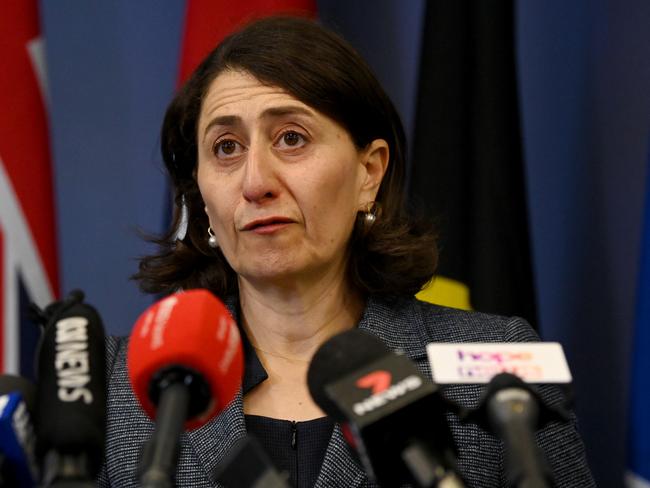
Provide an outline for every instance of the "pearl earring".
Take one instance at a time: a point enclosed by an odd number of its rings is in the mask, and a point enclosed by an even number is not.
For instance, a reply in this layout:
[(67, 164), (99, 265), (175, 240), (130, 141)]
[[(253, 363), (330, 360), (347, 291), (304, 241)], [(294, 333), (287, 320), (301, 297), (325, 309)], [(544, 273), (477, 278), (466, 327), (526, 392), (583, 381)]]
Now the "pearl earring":
[(213, 248), (214, 249), (218, 248), (218, 242), (216, 236), (210, 226), (208, 228), (208, 236), (209, 234), (208, 243), (209, 247)]
[(373, 201), (367, 203), (363, 212), (363, 221), (365, 233), (368, 233), (377, 220), (381, 213), (381, 205), (377, 202)]

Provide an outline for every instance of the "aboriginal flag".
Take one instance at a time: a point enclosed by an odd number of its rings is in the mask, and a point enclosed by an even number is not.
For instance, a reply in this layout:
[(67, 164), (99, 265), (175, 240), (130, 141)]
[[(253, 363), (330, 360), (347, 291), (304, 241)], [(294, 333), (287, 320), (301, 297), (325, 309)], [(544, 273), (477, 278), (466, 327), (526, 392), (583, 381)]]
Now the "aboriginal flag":
[(2, 64), (0, 71), (0, 189), (0, 371), (33, 376), (33, 356), (39, 333), (37, 326), (27, 320), (27, 305), (31, 300), (44, 307), (58, 295), (58, 272), (52, 177), (46, 107), (44, 55), (36, 0), (26, 0), (18, 2), (4, 2), (0, 19), (0, 57)]
[(432, 0), (427, 2), (422, 48), (410, 189), (410, 195), (416, 206), (424, 206), (438, 224), (439, 233), (440, 261), (437, 278), (417, 297), (434, 303), (501, 314), (522, 316), (535, 325), (536, 311), (529, 239), (525, 183), (520, 134), (515, 65), (513, 1), (499, 0), (476, 2), (470, 0)]

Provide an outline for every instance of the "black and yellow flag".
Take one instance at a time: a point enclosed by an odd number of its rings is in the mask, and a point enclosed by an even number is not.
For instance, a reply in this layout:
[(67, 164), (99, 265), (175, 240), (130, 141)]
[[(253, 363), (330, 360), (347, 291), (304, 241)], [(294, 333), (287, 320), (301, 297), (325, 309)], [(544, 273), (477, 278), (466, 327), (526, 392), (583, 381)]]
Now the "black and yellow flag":
[(434, 303), (501, 314), (522, 316), (535, 324), (536, 312), (529, 240), (524, 170), (521, 145), (515, 63), (513, 2), (501, 0), (474, 1), (470, 0), (429, 0), (423, 36), (413, 156), (409, 193), (416, 203), (425, 204), (440, 226), (440, 262), (437, 279), (417, 297)]

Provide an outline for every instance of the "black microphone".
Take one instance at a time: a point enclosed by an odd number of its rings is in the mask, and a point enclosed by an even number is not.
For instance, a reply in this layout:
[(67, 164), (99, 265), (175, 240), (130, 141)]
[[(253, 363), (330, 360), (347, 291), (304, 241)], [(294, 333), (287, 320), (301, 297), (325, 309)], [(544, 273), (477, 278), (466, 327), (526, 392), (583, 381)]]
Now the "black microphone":
[(535, 439), (535, 431), (551, 420), (569, 421), (569, 414), (561, 407), (546, 406), (535, 390), (512, 373), (500, 373), (491, 379), (478, 407), (461, 415), (463, 420), (475, 422), (501, 438), (504, 444), (506, 469), (507, 478), (511, 485), (522, 488), (548, 488), (554, 485), (551, 471)]
[(393, 353), (376, 337), (358, 329), (353, 329), (333, 337), (321, 346), (312, 359), (307, 376), (310, 392), (315, 402), (330, 416), (341, 423), (346, 439), (356, 449), (369, 476), (384, 487), (399, 486), (407, 482), (419, 487), (463, 487), (463, 483), (455, 470), (455, 446), (444, 413), (450, 407), (440, 394), (436, 385), (422, 375), (408, 358)]
[(31, 414), (33, 410), (35, 399), (35, 386), (28, 380), (19, 376), (6, 374), (0, 376), (0, 487), (11, 487), (30, 488), (34, 486), (39, 476), (38, 466), (35, 455), (35, 434)]
[(83, 293), (75, 291), (67, 299), (48, 306), (46, 310), (48, 317), (37, 355), (37, 373), (38, 377), (36, 410), (37, 452), (42, 461), (42, 485), (48, 487), (74, 486), (79, 487), (91, 486), (103, 460), (104, 450), (106, 415), (105, 336), (101, 319), (93, 307), (83, 302)]
[(473, 409), (464, 409), (459, 415), (461, 420), (474, 422), (499, 437), (504, 443), (505, 470), (507, 478), (513, 486), (528, 488), (540, 488), (553, 486), (552, 474), (535, 439), (535, 431), (551, 421), (565, 422), (570, 420), (570, 415), (564, 405), (547, 405), (531, 384), (552, 384), (566, 388), (572, 379), (561, 345), (557, 343), (527, 342), (520, 343), (433, 343), (428, 345), (427, 349), (434, 379), (439, 384), (487, 384), (486, 388), (478, 406)]

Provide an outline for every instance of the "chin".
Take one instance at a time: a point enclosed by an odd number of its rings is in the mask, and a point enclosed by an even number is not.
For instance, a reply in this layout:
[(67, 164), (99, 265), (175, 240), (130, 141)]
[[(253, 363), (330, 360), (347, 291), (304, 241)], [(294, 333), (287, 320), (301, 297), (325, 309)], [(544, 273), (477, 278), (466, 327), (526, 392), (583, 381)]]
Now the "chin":
[(322, 276), (331, 267), (326, 259), (319, 259), (309, 254), (302, 253), (295, 247), (291, 250), (283, 250), (279, 253), (277, 248), (270, 252), (248, 253), (239, 254), (237, 274), (251, 282), (264, 282), (289, 285), (297, 280), (304, 280), (305, 278)]
[(296, 263), (289, 259), (273, 258), (262, 258), (258, 256), (256, 259), (247, 261), (237, 273), (249, 280), (270, 280), (268, 281), (285, 280), (300, 275), (302, 270), (302, 266), (296, 266)]

